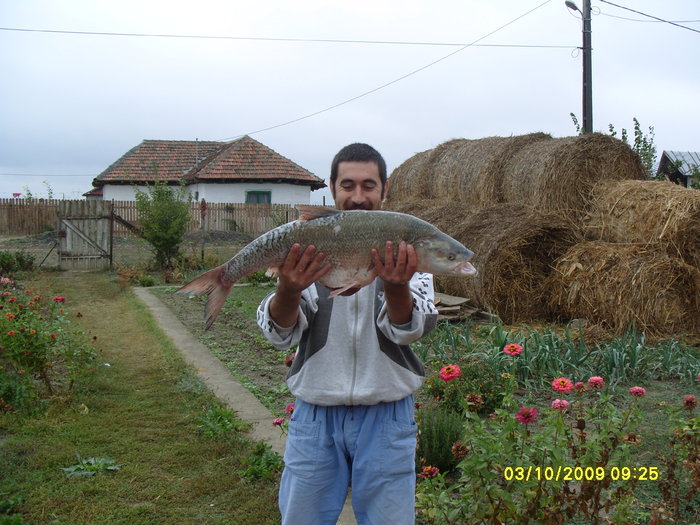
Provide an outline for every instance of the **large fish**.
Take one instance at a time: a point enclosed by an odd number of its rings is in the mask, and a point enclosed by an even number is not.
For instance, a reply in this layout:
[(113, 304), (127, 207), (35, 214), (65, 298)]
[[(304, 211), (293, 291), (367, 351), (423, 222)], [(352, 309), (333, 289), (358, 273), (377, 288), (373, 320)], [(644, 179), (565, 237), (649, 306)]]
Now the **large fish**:
[(435, 274), (472, 275), (477, 272), (469, 261), (474, 253), (427, 222), (410, 215), (386, 211), (368, 211), (362, 210), (344, 211), (318, 206), (297, 205), (301, 215), (299, 219), (276, 228), (255, 239), (227, 262), (205, 273), (179, 289), (176, 293), (187, 293), (191, 296), (209, 294), (205, 310), (205, 329), (209, 328), (216, 318), (234, 283), (245, 276), (265, 268), (276, 270), (283, 262), (293, 244), (298, 242), (303, 248), (311, 244), (325, 254), (325, 262), (331, 263), (332, 269), (318, 281), (332, 290), (331, 297), (353, 288), (359, 288), (372, 282), (376, 277), (371, 258), (371, 249), (376, 249), (382, 259), (387, 241), (393, 241), (396, 251), (401, 240), (414, 246), (418, 262), (418, 271)]

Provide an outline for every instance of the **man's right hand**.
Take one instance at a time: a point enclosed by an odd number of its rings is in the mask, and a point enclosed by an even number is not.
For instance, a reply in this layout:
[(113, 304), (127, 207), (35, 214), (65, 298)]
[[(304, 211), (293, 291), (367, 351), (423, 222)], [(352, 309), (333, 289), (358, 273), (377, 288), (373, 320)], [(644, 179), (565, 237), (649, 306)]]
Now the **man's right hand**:
[(283, 327), (291, 327), (296, 323), (298, 316), (298, 308), (301, 298), (301, 292), (329, 272), (331, 268), (330, 263), (324, 263), (325, 254), (316, 250), (315, 246), (309, 245), (302, 253), (301, 244), (295, 243), (291, 248), (284, 262), (278, 269), (279, 279), (276, 293), (269, 305), (270, 314), (275, 323)]

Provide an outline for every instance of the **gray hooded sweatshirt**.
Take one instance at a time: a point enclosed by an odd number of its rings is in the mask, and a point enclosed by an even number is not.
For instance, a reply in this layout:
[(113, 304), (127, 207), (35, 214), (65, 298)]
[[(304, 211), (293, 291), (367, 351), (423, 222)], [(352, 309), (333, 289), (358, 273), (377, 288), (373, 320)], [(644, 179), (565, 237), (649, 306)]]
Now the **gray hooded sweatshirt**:
[(408, 345), (429, 332), (435, 327), (438, 313), (434, 305), (433, 276), (425, 273), (416, 273), (409, 284), (413, 299), (412, 321), (403, 325), (392, 324), (388, 317), (383, 282), (379, 277), (353, 295), (330, 298), (328, 289), (319, 284), (314, 284), (302, 292), (298, 321), (293, 327), (281, 328), (270, 318), (269, 303), (275, 292), (266, 297), (258, 308), (257, 321), (266, 338), (277, 348), (285, 350), (299, 345), (294, 361), (287, 378), (287, 384), (292, 394), (308, 403), (324, 406), (347, 405), (370, 405), (402, 399), (416, 391), (423, 384), (425, 372), (421, 362)]

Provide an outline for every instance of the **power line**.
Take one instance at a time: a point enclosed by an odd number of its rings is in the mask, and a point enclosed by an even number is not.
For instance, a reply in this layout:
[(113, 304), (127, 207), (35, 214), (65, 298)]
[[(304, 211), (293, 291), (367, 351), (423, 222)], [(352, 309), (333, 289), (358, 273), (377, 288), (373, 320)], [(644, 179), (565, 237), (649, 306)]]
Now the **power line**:
[(625, 10), (630, 11), (643, 16), (678, 27), (684, 29), (698, 33), (700, 33), (700, 30), (692, 28), (667, 20), (651, 15), (642, 12), (623, 6), (616, 4), (607, 0), (599, 0), (602, 2)]
[(285, 126), (310, 118), (339, 107), (374, 93), (420, 72), (470, 47), (474, 47), (479, 42), (485, 39), (530, 14), (550, 2), (551, 0), (546, 1), (494, 30), (468, 44), (464, 45), (458, 49), (442, 57), (419, 68), (386, 83), (372, 89), (328, 107), (300, 117), (278, 124), (239, 135), (222, 139), (224, 141), (234, 140), (247, 135), (249, 136)]
[[(600, 11), (598, 14), (609, 17), (624, 20), (643, 23), (658, 23), (660, 22), (665, 23), (668, 21), (662, 20), (644, 20), (636, 18), (625, 17), (611, 14)], [(700, 18), (696, 20), (677, 20), (669, 21), (667, 22), (682, 23), (696, 23), (700, 22)]]
[(94, 36), (144, 37), (155, 38), (198, 39), (221, 40), (248, 41), (288, 42), (307, 43), (328, 43), (351, 44), (392, 45), (429, 46), (441, 46), (456, 47), (460, 46), (489, 47), (532, 48), (570, 48), (573, 46), (559, 45), (534, 45), (512, 44), (474, 44), (439, 42), (402, 41), (361, 40), (343, 39), (288, 38), (284, 37), (250, 37), (215, 35), (190, 35), (143, 33), (104, 32), (59, 30), (24, 28), (16, 28), (0, 27), (0, 31), (24, 32)]

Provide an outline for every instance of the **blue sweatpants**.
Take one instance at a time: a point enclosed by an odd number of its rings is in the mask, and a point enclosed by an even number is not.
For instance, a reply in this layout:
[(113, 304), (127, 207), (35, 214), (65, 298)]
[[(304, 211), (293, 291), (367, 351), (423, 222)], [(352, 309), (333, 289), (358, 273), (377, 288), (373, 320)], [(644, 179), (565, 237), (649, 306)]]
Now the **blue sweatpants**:
[(416, 425), (414, 419), (414, 406), (413, 395), (401, 400), (369, 406), (341, 406), (323, 407), (297, 400), (290, 423), (284, 458), (285, 464), (279, 492), (279, 502), (283, 525), (332, 525), (336, 523), (346, 498), (349, 485), (352, 484), (352, 505), (358, 525), (409, 525), (414, 523)]

